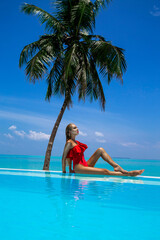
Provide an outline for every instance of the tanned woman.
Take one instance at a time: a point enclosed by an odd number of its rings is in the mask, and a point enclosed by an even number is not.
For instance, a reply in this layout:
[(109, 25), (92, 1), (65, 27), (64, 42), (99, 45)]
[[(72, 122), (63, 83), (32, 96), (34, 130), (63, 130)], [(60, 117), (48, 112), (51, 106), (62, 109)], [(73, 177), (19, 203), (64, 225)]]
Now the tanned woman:
[[(66, 162), (68, 162), (69, 166), (69, 172), (72, 173), (72, 172), (82, 174), (90, 174), (105, 175), (126, 176), (136, 176), (141, 174), (144, 172), (144, 168), (143, 170), (139, 170), (127, 171), (125, 170), (115, 162), (112, 159), (106, 151), (102, 148), (101, 147), (97, 149), (89, 159), (87, 162), (84, 157), (84, 151), (89, 147), (85, 144), (75, 140), (76, 136), (80, 133), (76, 125), (72, 123), (70, 123), (66, 128), (66, 142), (63, 153), (62, 160), (62, 169), (63, 173), (66, 173)], [(110, 171), (106, 169), (100, 168), (96, 168), (94, 167), (96, 163), (100, 157), (114, 168), (114, 171)], [(72, 160), (73, 162), (73, 171), (72, 168)]]

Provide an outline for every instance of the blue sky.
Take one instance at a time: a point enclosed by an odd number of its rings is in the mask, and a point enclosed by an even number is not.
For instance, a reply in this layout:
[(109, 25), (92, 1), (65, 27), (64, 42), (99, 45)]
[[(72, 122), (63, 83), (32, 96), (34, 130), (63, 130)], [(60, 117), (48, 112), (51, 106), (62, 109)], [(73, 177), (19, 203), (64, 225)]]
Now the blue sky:
[[(124, 81), (123, 85), (114, 78), (109, 87), (103, 79), (103, 84), (107, 102), (106, 105), (106, 111), (102, 112), (98, 102), (89, 103), (88, 99), (85, 103), (77, 101), (77, 95), (73, 99), (73, 106), (70, 110), (66, 110), (59, 128), (52, 153), (55, 156), (61, 156), (65, 139), (65, 128), (68, 123), (73, 122), (79, 127), (80, 133), (77, 140), (86, 143), (89, 147), (86, 152), (86, 157), (88, 157), (99, 147), (103, 147), (113, 157), (122, 157), (156, 159), (160, 159), (160, 110), (159, 106), (160, 100), (160, 63), (159, 59), (160, 47), (160, 0), (120, 0), (122, 1), (114, 0), (107, 9), (101, 11), (97, 18), (95, 33), (102, 35), (114, 45), (118, 46), (124, 49), (128, 67), (123, 79)], [(63, 102), (63, 98), (55, 97), (51, 99), (50, 103), (45, 101), (45, 97), (47, 86), (45, 80), (38, 82), (34, 85), (27, 82), (23, 69), (19, 69), (18, 65), (20, 53), (24, 46), (36, 40), (44, 33), (43, 28), (36, 17), (26, 15), (20, 12), (19, 8), (23, 1), (2, 1), (0, 2), (1, 12), (0, 18), (1, 22), (1, 63), (0, 114), (0, 154), (15, 154), (38, 155), (44, 155), (48, 142), (48, 138), (60, 109)], [(27, 3), (36, 5), (50, 12), (50, 1), (37, 1), (33, 0)]]

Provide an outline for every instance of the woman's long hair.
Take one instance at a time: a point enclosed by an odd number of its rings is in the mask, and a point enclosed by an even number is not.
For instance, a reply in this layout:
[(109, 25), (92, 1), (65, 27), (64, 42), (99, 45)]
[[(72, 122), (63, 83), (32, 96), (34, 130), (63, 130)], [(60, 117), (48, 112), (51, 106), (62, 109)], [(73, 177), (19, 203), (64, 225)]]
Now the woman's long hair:
[(67, 125), (65, 133), (66, 133), (66, 142), (70, 139), (71, 139), (70, 131), (72, 128), (72, 123), (71, 123)]
[[(72, 123), (68, 124), (65, 131), (66, 137), (66, 142), (70, 139), (71, 139), (70, 131), (72, 128)], [(67, 159), (66, 164), (67, 165), (69, 166), (69, 159)]]

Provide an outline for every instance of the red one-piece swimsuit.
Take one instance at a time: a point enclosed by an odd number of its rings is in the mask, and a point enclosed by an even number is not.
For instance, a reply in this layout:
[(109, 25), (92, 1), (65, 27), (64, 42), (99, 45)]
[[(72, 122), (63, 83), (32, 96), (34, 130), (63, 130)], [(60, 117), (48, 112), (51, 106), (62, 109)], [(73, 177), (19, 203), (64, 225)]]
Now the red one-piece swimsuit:
[(70, 150), (67, 155), (67, 158), (70, 158), (70, 160), (73, 160), (73, 170), (75, 166), (77, 164), (82, 164), (84, 166), (88, 166), (87, 162), (86, 161), (84, 158), (84, 152), (88, 147), (87, 145), (82, 143), (78, 141), (75, 142), (78, 144), (71, 149)]

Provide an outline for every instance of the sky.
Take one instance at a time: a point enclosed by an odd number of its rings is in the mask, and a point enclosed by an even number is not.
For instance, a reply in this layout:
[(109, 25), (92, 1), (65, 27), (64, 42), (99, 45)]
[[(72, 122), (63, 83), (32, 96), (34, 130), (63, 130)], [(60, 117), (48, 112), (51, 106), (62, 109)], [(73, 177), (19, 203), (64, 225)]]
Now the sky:
[[(125, 49), (125, 56), (127, 63), (127, 70), (123, 77), (123, 85), (114, 78), (108, 87), (107, 80), (102, 79), (106, 100), (106, 107), (105, 112), (101, 111), (99, 102), (91, 102), (87, 99), (85, 103), (78, 101), (76, 94), (73, 98), (73, 106), (70, 110), (66, 110), (58, 130), (54, 145), (52, 152), (52, 156), (61, 156), (65, 142), (65, 127), (71, 122), (78, 126), (80, 133), (76, 139), (88, 145), (85, 155), (87, 158), (91, 156), (97, 148), (102, 147), (113, 157), (144, 159), (160, 159), (160, 62), (159, 58), (160, 48), (160, 0), (113, 0), (106, 9), (102, 9), (97, 17), (95, 33), (103, 36), (114, 45)], [(0, 5), (1, 13), (0, 17), (1, 27), (1, 36), (0, 40), (1, 52), (0, 64), (1, 70), (1, 74), (0, 81), (1, 85), (0, 92), (0, 154), (33, 155), (45, 155), (45, 151), (48, 143), (48, 139), (60, 110), (64, 99), (59, 97), (52, 97), (50, 102), (44, 100), (47, 88), (47, 84), (45, 80), (32, 84), (28, 82), (25, 76), (24, 68), (19, 69), (19, 56), (24, 46), (39, 39), (39, 37), (45, 33), (43, 28), (40, 24), (37, 17), (26, 15), (20, 11), (20, 7), (23, 1), (16, 0), (12, 1), (1, 0)], [(35, 0), (31, 0), (26, 3), (33, 4), (51, 13), (52, 11), (50, 1)]]

